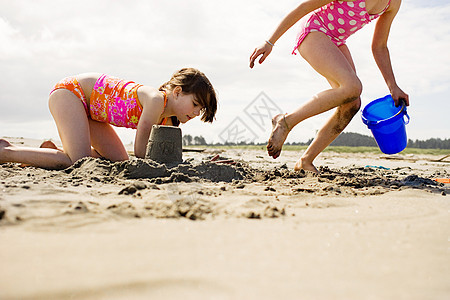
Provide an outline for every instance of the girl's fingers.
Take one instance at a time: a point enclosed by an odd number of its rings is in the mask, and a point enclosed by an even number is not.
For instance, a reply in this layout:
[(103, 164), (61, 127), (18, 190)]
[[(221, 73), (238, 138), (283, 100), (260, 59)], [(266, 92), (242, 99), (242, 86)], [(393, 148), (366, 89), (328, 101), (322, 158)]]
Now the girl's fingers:
[(259, 62), (260, 64), (264, 62), (264, 61), (267, 56), (265, 53), (264, 53), (260, 59)]
[(256, 48), (250, 58), (250, 68), (253, 68), (255, 60), (261, 55), (263, 55), (264, 56), (260, 58), (259, 63), (261, 63), (264, 61), (268, 54), (266, 54), (266, 50), (260, 47), (261, 48)]
[(255, 49), (255, 50), (250, 58), (250, 68), (253, 68), (254, 64), (254, 62), (260, 54), (259, 54), (257, 49)]

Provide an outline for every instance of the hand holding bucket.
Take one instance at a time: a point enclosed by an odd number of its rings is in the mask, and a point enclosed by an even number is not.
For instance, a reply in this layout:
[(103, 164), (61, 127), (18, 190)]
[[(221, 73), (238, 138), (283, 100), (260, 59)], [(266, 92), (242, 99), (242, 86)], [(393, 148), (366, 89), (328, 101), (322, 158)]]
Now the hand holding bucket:
[(396, 107), (391, 95), (388, 95), (384, 97), (374, 100), (364, 107), (362, 114), (362, 120), (364, 124), (366, 124), (371, 131), (381, 151), (386, 154), (395, 154), (405, 150), (407, 143), (407, 138), (405, 125), (408, 124), (410, 119), (407, 113), (406, 105), (403, 101), (401, 106)]

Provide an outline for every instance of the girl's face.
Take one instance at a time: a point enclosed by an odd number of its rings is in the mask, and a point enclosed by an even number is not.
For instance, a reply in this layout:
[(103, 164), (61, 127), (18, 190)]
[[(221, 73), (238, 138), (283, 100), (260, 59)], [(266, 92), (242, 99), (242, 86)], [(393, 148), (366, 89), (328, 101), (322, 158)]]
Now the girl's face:
[(176, 96), (176, 101), (175, 112), (176, 116), (181, 123), (185, 123), (190, 120), (200, 115), (203, 108), (201, 107), (196, 99), (194, 94), (185, 94), (181, 92)]

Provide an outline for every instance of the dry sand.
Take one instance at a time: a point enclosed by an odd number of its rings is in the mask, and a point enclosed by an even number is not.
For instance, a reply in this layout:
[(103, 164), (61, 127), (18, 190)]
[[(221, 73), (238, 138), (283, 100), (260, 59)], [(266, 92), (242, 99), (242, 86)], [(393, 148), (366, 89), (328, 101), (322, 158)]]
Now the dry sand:
[[(432, 178), (450, 178), (450, 164), (433, 156), (399, 155), (397, 160), (384, 158), (380, 155), (323, 153), (316, 160), (323, 173), (317, 177), (291, 171), (299, 153), (285, 151), (279, 159), (273, 161), (262, 151), (241, 149), (222, 152), (211, 150), (202, 153), (188, 152), (183, 154), (184, 163), (177, 166), (166, 166), (143, 160), (133, 159), (129, 162), (113, 163), (97, 159), (84, 159), (65, 171), (50, 171), (11, 164), (0, 165), (0, 271), (0, 299), (450, 299), (450, 184), (437, 184)], [(239, 162), (234, 166), (213, 164), (207, 161), (218, 152), (222, 158), (230, 158)], [(41, 141), (8, 138), (15, 144), (37, 146)]]

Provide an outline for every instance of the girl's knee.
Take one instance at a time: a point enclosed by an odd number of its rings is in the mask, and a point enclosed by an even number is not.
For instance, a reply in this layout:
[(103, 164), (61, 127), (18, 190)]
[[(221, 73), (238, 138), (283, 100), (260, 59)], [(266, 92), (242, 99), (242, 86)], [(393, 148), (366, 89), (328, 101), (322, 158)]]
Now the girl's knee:
[(360, 96), (362, 92), (363, 87), (361, 82), (358, 77), (354, 77), (343, 85), (342, 87), (344, 91), (344, 103), (351, 103), (356, 106), (360, 105)]
[(48, 107), (53, 116), (53, 114), (58, 105), (61, 105), (61, 101), (62, 97), (61, 96), (61, 91), (63, 90), (54, 90), (50, 95), (48, 101)]

